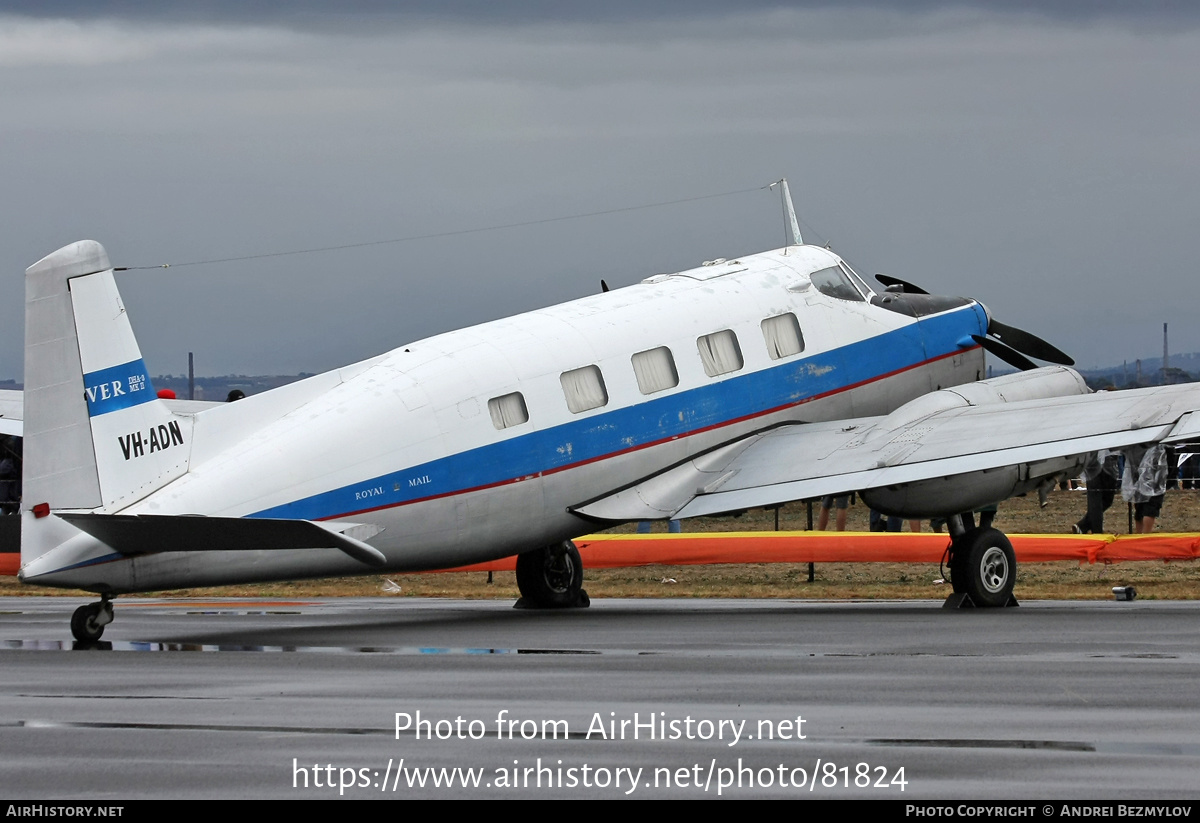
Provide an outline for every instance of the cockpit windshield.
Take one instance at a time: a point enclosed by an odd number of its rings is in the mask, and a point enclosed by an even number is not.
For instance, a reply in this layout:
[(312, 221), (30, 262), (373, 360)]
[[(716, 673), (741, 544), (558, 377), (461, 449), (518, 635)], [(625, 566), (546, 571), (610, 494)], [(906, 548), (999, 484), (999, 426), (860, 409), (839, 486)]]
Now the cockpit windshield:
[(864, 298), (840, 266), (831, 266), (812, 273), (810, 279), (814, 286), (822, 293), (835, 298), (851, 301), (863, 302)]

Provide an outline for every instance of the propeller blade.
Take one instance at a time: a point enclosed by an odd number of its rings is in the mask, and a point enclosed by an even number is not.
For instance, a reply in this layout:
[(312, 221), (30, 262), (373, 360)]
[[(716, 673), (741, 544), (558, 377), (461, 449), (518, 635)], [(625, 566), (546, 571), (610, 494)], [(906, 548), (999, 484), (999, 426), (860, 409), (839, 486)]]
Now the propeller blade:
[(1035, 335), (1015, 327), (1004, 324), (994, 319), (990, 319), (987, 331), (991, 335), (1010, 347), (1026, 355), (1045, 361), (1068, 366), (1074, 366), (1074, 360), (1056, 347)]
[(1036, 364), (1018, 352), (1001, 342), (977, 335), (970, 336), (987, 351), (1015, 368), (1022, 371), (1031, 370), (1037, 368)]
[(900, 285), (903, 289), (903, 293), (916, 294), (930, 294), (926, 290), (906, 281), (886, 275), (876, 273), (875, 279), (886, 287), (896, 285)]

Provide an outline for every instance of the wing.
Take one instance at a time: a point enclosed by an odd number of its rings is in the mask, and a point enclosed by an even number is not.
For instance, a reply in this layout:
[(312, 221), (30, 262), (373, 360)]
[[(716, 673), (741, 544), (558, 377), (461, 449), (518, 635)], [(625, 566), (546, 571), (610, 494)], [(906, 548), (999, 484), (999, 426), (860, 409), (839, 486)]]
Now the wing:
[(1200, 383), (1175, 386), (943, 408), (924, 415), (904, 414), (904, 407), (889, 416), (786, 426), (759, 433), (692, 459), (630, 487), (572, 509), (583, 516), (606, 521), (692, 517), (741, 510), (849, 491), (862, 491), (867, 502), (885, 513), (927, 518), (965, 511), (1027, 491), (1060, 472), (1078, 472), (1086, 453), (1152, 442), (1175, 443), (1200, 441)]
[(0, 390), (0, 435), (9, 435), (22, 436), (23, 428), (23, 392), (18, 390)]

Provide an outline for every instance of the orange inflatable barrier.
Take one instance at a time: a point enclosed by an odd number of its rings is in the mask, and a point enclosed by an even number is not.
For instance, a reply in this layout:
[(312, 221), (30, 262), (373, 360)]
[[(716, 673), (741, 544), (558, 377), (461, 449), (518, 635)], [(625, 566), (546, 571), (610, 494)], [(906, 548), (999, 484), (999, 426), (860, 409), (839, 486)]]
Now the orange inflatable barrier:
[[(755, 532), (660, 534), (611, 534), (589, 535), (575, 540), (586, 568), (615, 568), (654, 565), (695, 565), (752, 563), (867, 562), (939, 563), (949, 543), (948, 535), (935, 533), (797, 532)], [(1157, 533), (1148, 535), (1009, 535), (1019, 563), (1073, 560), (1082, 563), (1161, 560), (1169, 561), (1200, 559), (1200, 534)], [(509, 558), (447, 571), (514, 571), (516, 558)], [(19, 567), (19, 553), (0, 553), (0, 575), (15, 575)]]
[[(606, 534), (585, 536), (574, 540), (586, 568), (613, 568), (652, 565), (689, 565), (749, 563), (872, 562), (938, 563), (949, 545), (948, 534), (929, 533), (799, 532), (756, 532), (741, 532), (680, 534)], [(1133, 560), (1193, 560), (1200, 556), (1200, 534), (1104, 535), (1008, 535), (1019, 562), (1072, 561), (1091, 563)], [(514, 571), (515, 557), (461, 568), (452, 571)]]

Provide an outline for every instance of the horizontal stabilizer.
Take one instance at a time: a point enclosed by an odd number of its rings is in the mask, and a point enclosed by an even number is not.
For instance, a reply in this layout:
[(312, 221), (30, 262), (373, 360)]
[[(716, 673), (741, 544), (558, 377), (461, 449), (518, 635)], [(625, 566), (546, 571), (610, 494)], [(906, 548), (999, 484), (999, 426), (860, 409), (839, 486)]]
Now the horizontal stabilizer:
[[(0, 435), (14, 435), (19, 437), (23, 435), (23, 392), (19, 390), (0, 390)], [(224, 402), (191, 400), (168, 399), (163, 401), (167, 409), (175, 415), (195, 414), (208, 409), (225, 406)]]
[(9, 435), (22, 436), (23, 403), (22, 392), (13, 390), (0, 390), (0, 435)]
[(387, 559), (377, 549), (343, 532), (352, 530), (361, 537), (369, 537), (382, 531), (376, 527), (342, 523), (335, 526), (306, 520), (212, 517), (193, 515), (117, 515), (58, 512), (57, 516), (122, 554), (137, 555), (165, 552), (275, 550), (337, 548), (359, 562), (375, 567), (384, 565)]

